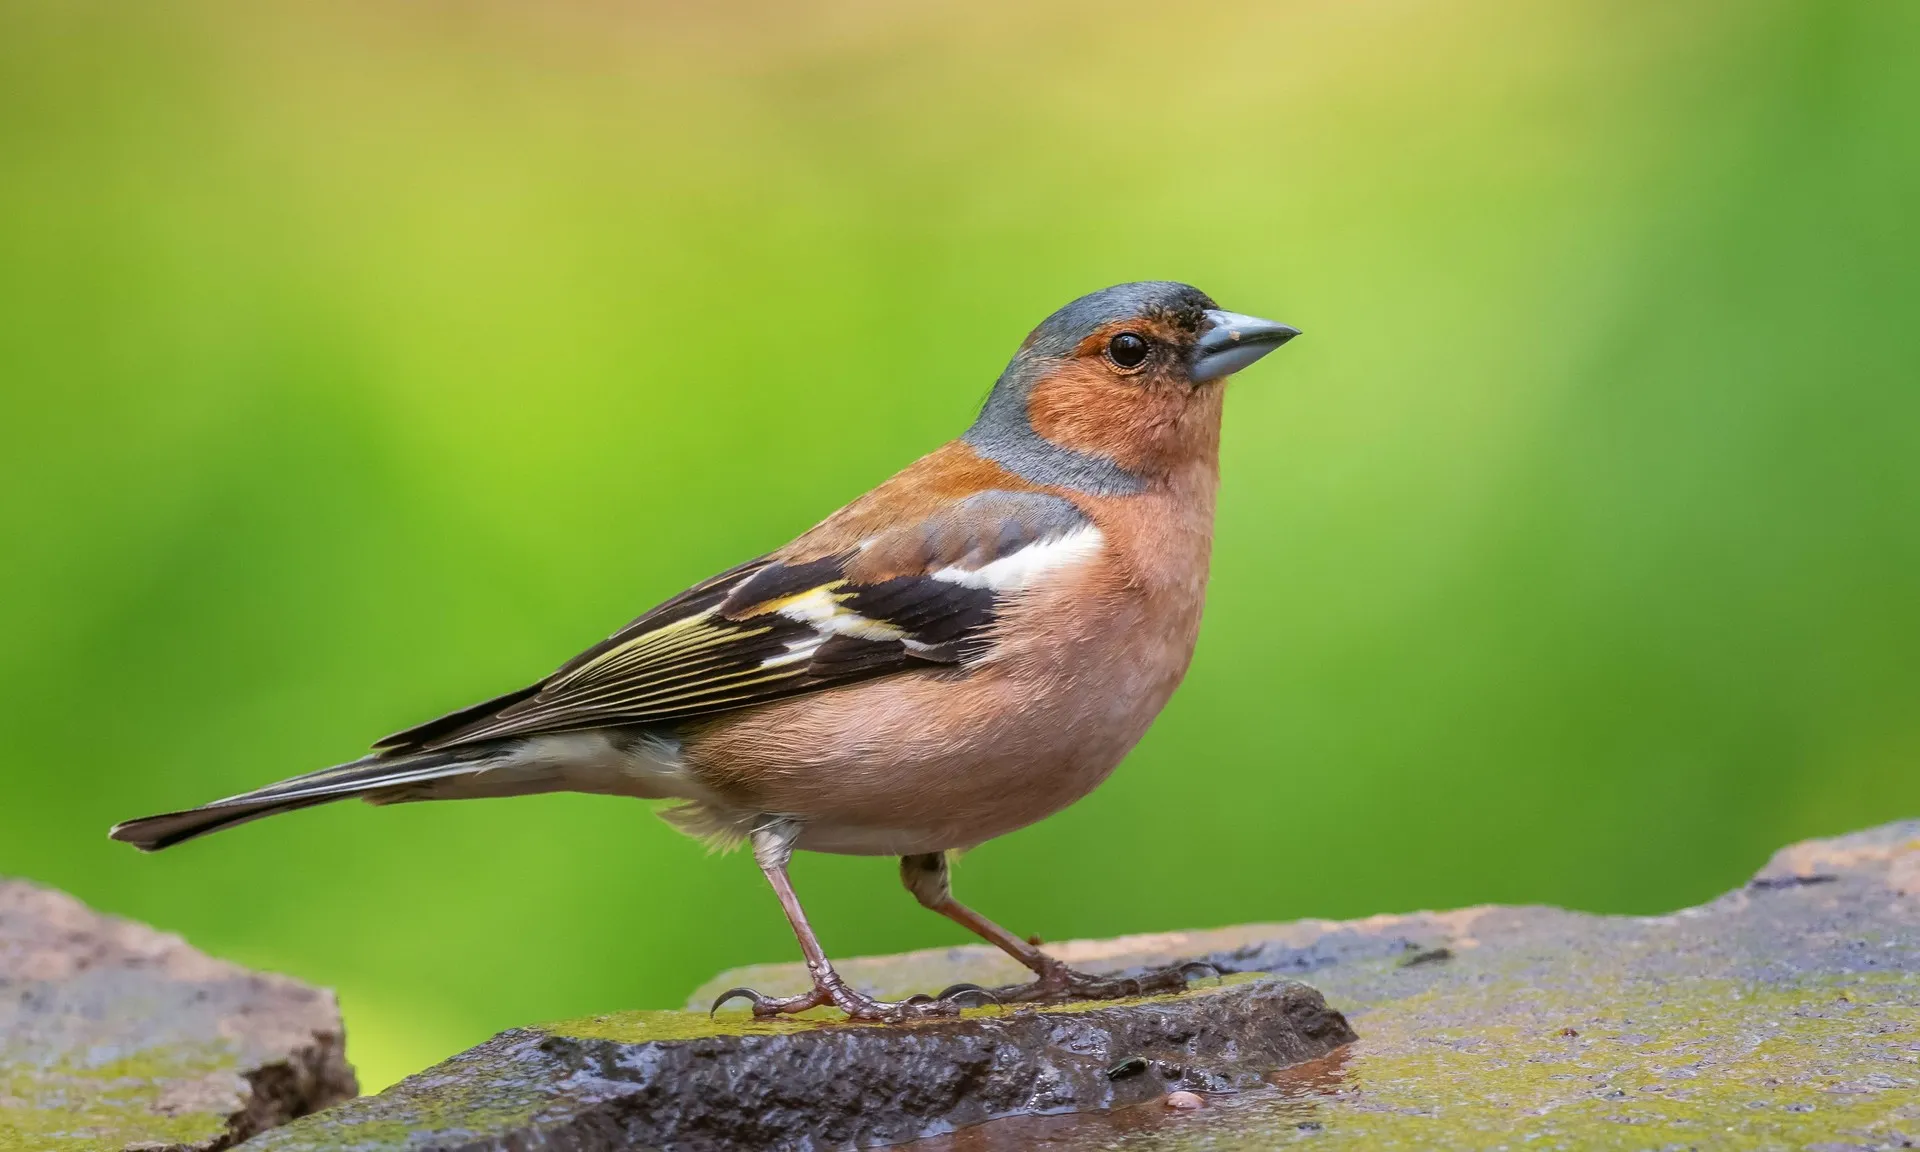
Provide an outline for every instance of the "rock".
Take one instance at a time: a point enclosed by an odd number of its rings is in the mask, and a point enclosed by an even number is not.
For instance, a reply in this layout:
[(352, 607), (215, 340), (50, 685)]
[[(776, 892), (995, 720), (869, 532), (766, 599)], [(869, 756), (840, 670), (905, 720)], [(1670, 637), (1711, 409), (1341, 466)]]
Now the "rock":
[(1091, 1005), (969, 1010), (962, 1018), (903, 1025), (852, 1024), (830, 1019), (755, 1021), (736, 1011), (711, 1020), (704, 1012), (636, 1012), (511, 1031), (382, 1093), (271, 1133), (247, 1145), (258, 1152), (333, 1149), (563, 1150), (870, 1147), (1023, 1113), (1109, 1108), (1163, 1099), (1171, 1089), (1218, 1092), (1258, 1087), (1272, 1071), (1325, 1055), (1353, 1038), (1344, 1020), (1311, 989), (1291, 981), (1241, 980), (1176, 995)]
[(95, 913), (67, 895), (20, 881), (0, 879), (0, 1149), (220, 1149), (288, 1120), (352, 1097), (358, 1089), (344, 1057), (343, 1029), (333, 995), (281, 977), (255, 973), (202, 955), (177, 938), (139, 924)]
[[(1308, 989), (1264, 981), (1222, 984), (1169, 1001), (971, 1014), (959, 1023), (892, 1028), (800, 1022), (750, 1023), (738, 1015), (642, 1013), (511, 1032), (389, 1090), (257, 1138), (252, 1149), (599, 1149), (645, 1145), (827, 1147), (877, 1143), (931, 1127), (1002, 1116), (916, 1143), (921, 1152), (1265, 1149), (1310, 1139), (1313, 1148), (1897, 1148), (1920, 1142), (1920, 821), (1785, 848), (1745, 886), (1701, 907), (1657, 917), (1594, 916), (1541, 907), (1484, 907), (1341, 922), (1309, 921), (1052, 945), (1072, 963), (1108, 972), (1202, 958), (1227, 971), (1308, 975), (1356, 1025), (1360, 1041), (1340, 1046), (1345, 1027)], [(995, 951), (969, 947), (846, 961), (841, 971), (866, 991), (893, 997), (963, 982), (1005, 984), (1022, 974)], [(1293, 1020), (1293, 1032), (1255, 1053), (1180, 1042), (1203, 1018), (1226, 1030)], [(805, 986), (799, 965), (769, 965), (724, 973), (689, 999), (696, 1008), (737, 983), (777, 993)], [(1168, 1107), (1174, 1092), (1204, 1093), (1202, 1109)], [(1034, 1115), (1069, 1106), (1103, 1111)]]
[[(1307, 974), (1361, 1034), (1358, 1044), (1284, 1074), (1274, 1089), (1212, 1100), (1204, 1112), (1126, 1108), (1100, 1115), (1001, 1121), (926, 1143), (932, 1149), (1099, 1149), (1267, 1148), (1311, 1135), (1314, 1149), (1816, 1147), (1830, 1152), (1920, 1145), (1920, 820), (1784, 848), (1745, 886), (1701, 907), (1654, 917), (1594, 916), (1541, 907), (1483, 907), (1343, 922), (1311, 921), (1063, 944), (1054, 951), (1082, 966), (1115, 971), (1199, 957), (1226, 969)], [(963, 981), (990, 984), (1016, 975), (999, 954), (979, 947), (848, 961), (840, 969), (854, 983), (881, 994)], [(743, 982), (775, 994), (797, 986), (797, 966), (774, 965), (723, 973), (691, 999)]]

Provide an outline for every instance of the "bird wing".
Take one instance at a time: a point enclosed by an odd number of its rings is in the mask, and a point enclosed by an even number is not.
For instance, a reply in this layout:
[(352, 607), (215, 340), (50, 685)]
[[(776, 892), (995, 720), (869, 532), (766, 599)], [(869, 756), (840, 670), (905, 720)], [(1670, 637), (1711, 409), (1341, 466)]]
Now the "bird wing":
[(1099, 530), (1073, 503), (1057, 495), (993, 490), (950, 502), (918, 520), (864, 537), (823, 551), (815, 536), (832, 536), (833, 520), (783, 550), (718, 575), (648, 612), (539, 683), (388, 737), (375, 746), (382, 753), (414, 752), (508, 738), (607, 726), (662, 724), (739, 709), (883, 675), (974, 662), (989, 653), (997, 610), (1048, 571), (1090, 558), (1102, 544)]

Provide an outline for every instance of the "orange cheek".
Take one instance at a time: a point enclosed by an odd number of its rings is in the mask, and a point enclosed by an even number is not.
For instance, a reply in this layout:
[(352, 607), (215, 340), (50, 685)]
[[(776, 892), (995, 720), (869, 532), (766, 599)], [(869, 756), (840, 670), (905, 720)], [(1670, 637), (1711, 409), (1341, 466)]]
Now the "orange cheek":
[(1179, 399), (1150, 381), (1135, 377), (1117, 379), (1100, 368), (1082, 360), (1067, 364), (1035, 386), (1028, 399), (1029, 422), (1039, 435), (1065, 447), (1105, 456), (1125, 466), (1140, 465), (1155, 455), (1156, 432), (1178, 417)]

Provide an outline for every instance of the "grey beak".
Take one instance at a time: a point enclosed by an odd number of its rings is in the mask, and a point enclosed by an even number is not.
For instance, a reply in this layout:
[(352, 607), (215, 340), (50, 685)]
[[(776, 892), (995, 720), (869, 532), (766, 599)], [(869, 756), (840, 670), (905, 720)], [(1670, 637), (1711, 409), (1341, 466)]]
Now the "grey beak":
[(1198, 384), (1223, 377), (1248, 366), (1299, 334), (1299, 330), (1284, 324), (1220, 310), (1210, 310), (1205, 313), (1209, 325), (1196, 344), (1190, 360), (1191, 377)]

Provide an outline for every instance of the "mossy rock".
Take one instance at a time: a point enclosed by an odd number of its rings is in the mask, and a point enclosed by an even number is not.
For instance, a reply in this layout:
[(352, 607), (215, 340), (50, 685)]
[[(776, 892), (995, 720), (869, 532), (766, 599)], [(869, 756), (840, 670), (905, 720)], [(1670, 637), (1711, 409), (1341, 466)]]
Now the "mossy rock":
[(961, 1017), (897, 1025), (850, 1023), (828, 1014), (763, 1022), (732, 1014), (637, 1012), (514, 1030), (382, 1093), (266, 1135), (248, 1146), (261, 1151), (428, 1149), (824, 1148), (881, 1146), (1008, 1116), (1117, 1108), (1161, 1098), (1171, 1090), (1240, 1091), (1262, 1087), (1271, 1072), (1325, 1056), (1354, 1038), (1346, 1023), (1313, 990), (1292, 982), (1238, 978), (1178, 994), (1115, 1002), (967, 1010)]
[[(1360, 1034), (1351, 1044), (1329, 1025), (1282, 1058), (1222, 1044), (1225, 1015), (1182, 1040), (1210, 1058), (1184, 1061), (1157, 1049), (1144, 1067), (1116, 1058), (1124, 1047), (1152, 1048), (1128, 1029), (1141, 1014), (1257, 993), (1267, 1016), (1334, 1021), (1309, 989), (1269, 980), (1224, 980), (1171, 999), (1047, 1009), (971, 1011), (962, 1022), (891, 1028), (814, 1019), (757, 1023), (738, 1013), (636, 1013), (512, 1031), (389, 1090), (255, 1139), (255, 1149), (564, 1149), (871, 1146), (924, 1135), (924, 1149), (1253, 1150), (1302, 1144), (1321, 1149), (1861, 1149), (1911, 1147), (1920, 1135), (1920, 821), (1784, 849), (1750, 884), (1702, 907), (1658, 917), (1598, 917), (1545, 908), (1486, 907), (1343, 922), (1313, 921), (1059, 944), (1056, 953), (1082, 967), (1110, 972), (1200, 958), (1224, 971), (1309, 977)], [(1003, 955), (981, 947), (846, 960), (841, 972), (869, 993), (893, 998), (962, 981), (992, 985), (1020, 977)], [(734, 984), (780, 993), (805, 987), (805, 970), (788, 963), (724, 972), (690, 997), (693, 1010)], [(1100, 1079), (1038, 1075), (1023, 1061), (1083, 1042)], [(1199, 1089), (1207, 1106), (1191, 1112), (1165, 1106), (1171, 1089)], [(1005, 1115), (1007, 1082), (1028, 1084), (1027, 1102)], [(982, 1063), (982, 1027), (1002, 1047)], [(1088, 1086), (1083, 1093), (1054, 1091), (1064, 1080)], [(996, 1058), (1013, 1072), (995, 1081)]]
[[(1836, 839), (1803, 843), (1781, 851), (1748, 885), (1701, 907), (1655, 917), (1601, 917), (1541, 907), (1485, 907), (1342, 922), (1312, 921), (1062, 944), (1054, 951), (1080, 965), (1117, 970), (1198, 957), (1224, 969), (1288, 972), (1308, 978), (1353, 1022), (1359, 1042), (1277, 1079), (1272, 1089), (1218, 1097), (1198, 1112), (1175, 1112), (1157, 1105), (1096, 1115), (1000, 1122), (935, 1145), (981, 1149), (1252, 1150), (1306, 1143), (1313, 1149), (1818, 1149), (1822, 1152), (1920, 1147), (1920, 822), (1905, 822)], [(851, 960), (841, 970), (878, 995), (953, 981), (990, 982), (1008, 977), (1003, 956), (985, 949), (966, 948)], [(796, 965), (770, 965), (724, 973), (692, 995), (692, 1003), (740, 982), (781, 993), (805, 978)]]
[(207, 958), (171, 935), (93, 912), (66, 895), (18, 881), (0, 880), (0, 1150), (47, 1152), (120, 1149), (215, 1150), (356, 1094), (337, 1007), (330, 993)]

